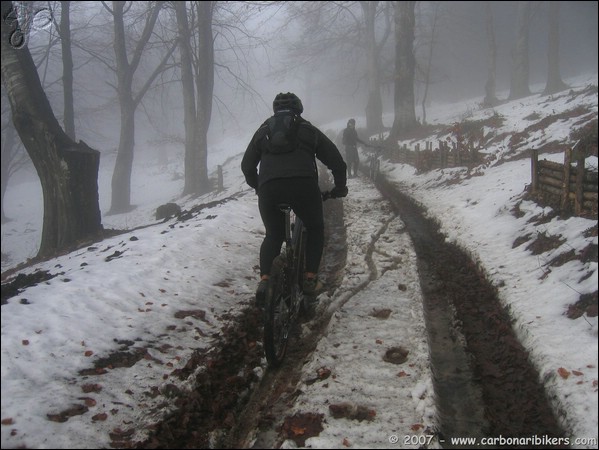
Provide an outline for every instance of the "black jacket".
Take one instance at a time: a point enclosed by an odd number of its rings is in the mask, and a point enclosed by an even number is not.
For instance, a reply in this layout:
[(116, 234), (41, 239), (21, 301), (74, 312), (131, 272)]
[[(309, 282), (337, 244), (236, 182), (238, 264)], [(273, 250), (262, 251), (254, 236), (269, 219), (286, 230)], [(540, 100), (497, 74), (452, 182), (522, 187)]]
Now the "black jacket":
[[(265, 121), (260, 128), (256, 131), (247, 148), (241, 163), (241, 169), (249, 186), (256, 189), (267, 181), (278, 178), (301, 177), (313, 177), (318, 180), (316, 157), (332, 172), (335, 186), (345, 187), (347, 179), (346, 164), (336, 146), (328, 137), (309, 122), (300, 117), (295, 150), (285, 153), (273, 153), (268, 151), (267, 133), (268, 127)], [(260, 166), (258, 174), (258, 164)]]
[(343, 142), (346, 146), (355, 147), (357, 146), (357, 143), (361, 143), (363, 145), (367, 145), (366, 143), (361, 140), (358, 136), (356, 129), (348, 126), (348, 127), (344, 129), (343, 134)]

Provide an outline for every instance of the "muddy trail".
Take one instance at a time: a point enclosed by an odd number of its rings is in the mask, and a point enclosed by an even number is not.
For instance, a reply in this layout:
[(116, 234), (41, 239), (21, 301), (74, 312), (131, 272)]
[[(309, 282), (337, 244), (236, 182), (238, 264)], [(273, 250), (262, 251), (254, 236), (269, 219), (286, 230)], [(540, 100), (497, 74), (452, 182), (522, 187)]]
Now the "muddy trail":
[[(444, 447), (450, 447), (448, 438), (463, 436), (483, 437), (488, 436), (518, 437), (545, 436), (559, 438), (564, 436), (539, 380), (539, 374), (529, 362), (527, 352), (518, 341), (511, 327), (509, 314), (499, 301), (496, 290), (467, 254), (454, 245), (447, 243), (434, 222), (425, 218), (423, 212), (411, 199), (383, 180), (379, 180), (377, 186), (387, 199), (393, 203), (406, 225), (416, 250), (423, 297), (437, 407), (439, 442)], [(522, 448), (535, 448), (529, 444)]]
[[(405, 223), (416, 250), (424, 307), (437, 409), (437, 439), (440, 447), (451, 448), (449, 437), (479, 437), (488, 436), (521, 437), (539, 436), (562, 437), (562, 433), (533, 367), (528, 363), (528, 355), (511, 330), (509, 315), (501, 306), (494, 288), (465, 253), (445, 241), (444, 237), (413, 201), (382, 180), (376, 185)], [(147, 441), (127, 444), (129, 448), (279, 448), (286, 438), (290, 426), (311, 427), (312, 423), (289, 424), (288, 411), (301, 393), (298, 388), (303, 366), (315, 348), (331, 316), (324, 316), (303, 324), (301, 345), (296, 345), (299, 336), (293, 336), (284, 365), (276, 370), (264, 370), (260, 315), (255, 308), (249, 308), (223, 331), (222, 344), (209, 352), (194, 354), (187, 367), (176, 374), (184, 380), (200, 370), (195, 391), (174, 397), (178, 409), (155, 427)], [(345, 260), (345, 237), (342, 202), (329, 202), (324, 206), (327, 217), (327, 248), (323, 262), (327, 285), (334, 289), (341, 279)]]

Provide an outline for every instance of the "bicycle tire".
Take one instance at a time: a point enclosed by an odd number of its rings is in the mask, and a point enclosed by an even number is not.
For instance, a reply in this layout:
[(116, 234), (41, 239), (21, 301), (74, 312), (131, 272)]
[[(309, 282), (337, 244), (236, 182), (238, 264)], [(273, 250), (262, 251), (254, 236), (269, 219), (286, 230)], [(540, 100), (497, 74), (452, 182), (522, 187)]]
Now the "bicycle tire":
[(290, 313), (289, 304), (291, 291), (286, 274), (286, 256), (283, 253), (274, 259), (269, 280), (269, 286), (267, 293), (265, 312), (264, 335), (264, 350), (268, 364), (272, 367), (278, 367), (282, 362), (286, 353), (290, 329)]
[(302, 294), (300, 309), (300, 315), (305, 319), (309, 319), (313, 317), (314, 313), (314, 302), (310, 302), (309, 298), (303, 294), (303, 277), (305, 272), (306, 254), (306, 230), (302, 229), (301, 235), (298, 238), (298, 249), (299, 253), (298, 258), (298, 286)]

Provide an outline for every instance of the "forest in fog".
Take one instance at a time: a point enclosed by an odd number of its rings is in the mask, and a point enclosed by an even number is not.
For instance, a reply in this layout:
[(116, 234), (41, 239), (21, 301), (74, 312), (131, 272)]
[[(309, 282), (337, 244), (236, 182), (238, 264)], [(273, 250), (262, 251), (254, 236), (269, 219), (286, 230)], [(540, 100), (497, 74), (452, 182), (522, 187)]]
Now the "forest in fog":
[[(229, 136), (248, 136), (272, 113), (272, 100), (278, 92), (294, 92), (303, 100), (306, 118), (316, 125), (340, 118), (364, 117), (369, 136), (387, 130), (390, 142), (427, 124), (426, 110), (432, 103), (446, 103), (479, 96), (486, 107), (530, 95), (532, 85), (542, 85), (546, 94), (564, 89), (564, 78), (597, 71), (597, 2), (410, 2), (406, 1), (336, 2), (254, 2), (250, 1), (154, 2), (2, 2), (2, 201), (8, 185), (24, 177), (39, 177), (44, 195), (44, 220), (39, 256), (45, 257), (102, 234), (102, 216), (98, 204), (97, 176), (100, 157), (114, 157), (110, 215), (131, 211), (131, 172), (137, 161), (181, 159), (185, 166), (183, 195), (200, 195), (210, 190), (208, 163), (212, 146)], [(2, 205), (2, 222), (8, 219)]]

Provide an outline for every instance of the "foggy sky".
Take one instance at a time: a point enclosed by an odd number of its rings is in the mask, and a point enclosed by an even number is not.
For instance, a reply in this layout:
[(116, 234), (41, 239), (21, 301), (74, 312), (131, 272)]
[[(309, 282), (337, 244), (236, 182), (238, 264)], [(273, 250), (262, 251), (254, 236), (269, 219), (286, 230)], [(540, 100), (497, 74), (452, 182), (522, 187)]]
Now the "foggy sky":
[[(278, 9), (276, 16), (263, 22), (256, 18), (246, 25), (251, 33), (259, 33), (269, 40), (266, 46), (257, 45), (255, 40), (247, 41), (240, 34), (238, 43), (245, 46), (245, 60), (218, 70), (215, 81), (215, 100), (209, 138), (212, 144), (230, 133), (251, 133), (271, 112), (272, 99), (279, 92), (293, 91), (304, 101), (305, 117), (317, 124), (343, 118), (363, 116), (367, 99), (364, 54), (359, 48), (331, 49), (320, 56), (313, 65), (295, 69), (283, 76), (273, 77), (273, 73), (285, 68), (287, 50), (283, 45), (294, 40), (297, 23), (282, 30), (277, 28), (285, 19), (285, 9)], [(482, 97), (487, 76), (488, 59), (484, 15), (484, 2), (443, 2), (438, 41), (434, 47), (434, 82), (428, 97), (430, 102), (448, 102), (461, 98)], [(78, 138), (103, 152), (114, 151), (118, 143), (119, 129), (119, 109), (114, 90), (115, 75), (95, 59), (75, 48), (75, 107)], [(561, 2), (560, 19), (560, 67), (562, 78), (597, 70), (597, 1), (577, 2)], [(155, 144), (148, 143), (148, 132), (155, 137), (183, 136), (183, 117), (181, 91), (178, 74), (172, 72), (159, 79), (160, 87), (152, 91), (138, 110), (137, 123), (136, 156)], [(111, 20), (98, 2), (72, 2), (71, 22), (73, 27), (86, 27), (74, 31), (74, 38), (102, 53), (106, 59), (114, 59)], [(517, 2), (492, 2), (498, 51), (497, 68), (497, 95), (509, 88), (510, 66), (510, 52), (515, 38)], [(530, 85), (545, 82), (547, 66), (547, 3), (534, 1), (535, 12), (530, 35)], [(60, 45), (53, 48), (49, 60), (40, 67), (55, 114), (61, 119), (62, 110)], [(390, 77), (382, 87), (385, 112), (392, 112), (393, 81)], [(36, 32), (31, 41), (32, 52), (40, 59), (44, 48), (34, 48), (48, 41), (48, 37)], [(135, 76), (145, 81), (154, 63), (145, 60)], [(249, 92), (240, 88), (228, 71), (234, 71), (253, 91)], [(392, 60), (394, 52), (393, 33), (384, 51), (385, 59)], [(417, 44), (422, 45), (426, 38), (417, 22)], [(416, 86), (417, 117), (420, 115), (419, 98), (423, 86)], [(234, 60), (223, 50), (215, 54), (229, 63)], [(3, 92), (3, 124), (7, 119), (6, 97)], [(353, 7), (358, 17), (362, 12), (357, 1)], [(272, 7), (263, 9), (265, 17), (274, 13)], [(425, 12), (427, 6), (425, 1), (417, 8)], [(166, 16), (162, 20), (163, 25), (169, 25)], [(421, 57), (424, 52), (420, 49), (416, 56)]]

